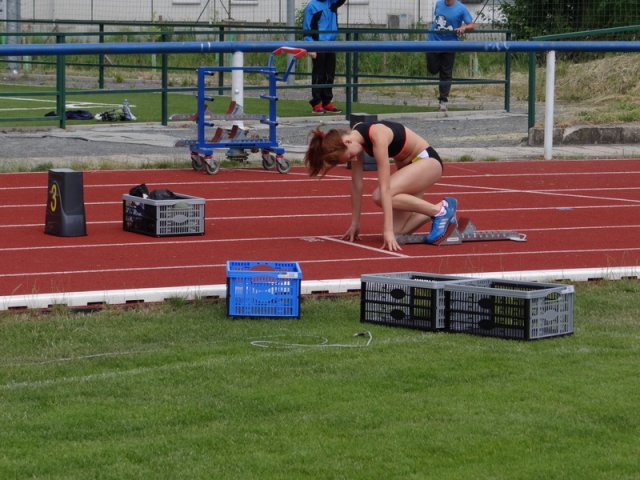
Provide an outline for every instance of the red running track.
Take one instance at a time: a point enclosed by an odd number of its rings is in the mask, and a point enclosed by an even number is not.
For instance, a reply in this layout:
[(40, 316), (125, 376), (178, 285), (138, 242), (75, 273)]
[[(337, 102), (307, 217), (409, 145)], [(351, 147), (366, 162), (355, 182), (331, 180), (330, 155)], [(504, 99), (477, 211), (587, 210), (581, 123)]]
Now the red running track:
[[(382, 214), (371, 201), (364, 200), (361, 243), (349, 243), (338, 240), (350, 224), (349, 171), (338, 167), (325, 179), (310, 179), (300, 167), (284, 175), (259, 169), (223, 169), (214, 177), (188, 169), (168, 170), (86, 171), (83, 175), (88, 236), (62, 237), (44, 234), (48, 173), (12, 173), (0, 174), (0, 296), (225, 284), (227, 260), (299, 261), (305, 280), (352, 279), (367, 273), (415, 271), (445, 274), (589, 268), (639, 267), (640, 263), (640, 159), (614, 160), (447, 163), (443, 179), (426, 196), (435, 203), (447, 194), (459, 198), (459, 216), (469, 216), (480, 230), (511, 230), (527, 234), (528, 242), (492, 241), (449, 246), (405, 245), (401, 252), (380, 251)], [(145, 182), (150, 189), (163, 188), (207, 199), (204, 236), (155, 238), (123, 231), (121, 197), (130, 187)], [(376, 186), (375, 172), (366, 172), (366, 189), (371, 192)]]

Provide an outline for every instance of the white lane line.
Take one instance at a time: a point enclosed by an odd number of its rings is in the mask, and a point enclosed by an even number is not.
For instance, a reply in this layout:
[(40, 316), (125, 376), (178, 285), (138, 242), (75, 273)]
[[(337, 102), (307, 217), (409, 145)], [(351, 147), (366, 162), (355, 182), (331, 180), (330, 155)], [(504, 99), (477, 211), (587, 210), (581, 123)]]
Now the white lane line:
[(407, 255), (378, 248), (372, 247), (354, 242), (352, 242), (332, 237), (324, 236), (320, 236), (316, 238), (318, 238), (349, 246), (377, 252), (393, 256), (405, 258), (409, 258), (409, 256)]
[[(627, 177), (636, 174), (640, 174), (638, 170), (632, 171), (611, 171), (589, 172), (539, 173), (493, 174), (463, 175), (446, 175), (441, 179), (444, 181), (483, 178), (481, 179), (501, 178), (556, 177), (573, 176), (615, 176), (622, 175)], [(327, 175), (321, 179), (309, 178), (306, 173), (289, 172), (285, 178), (267, 180), (263, 179), (249, 180), (226, 180), (218, 183), (222, 185), (280, 183), (304, 182), (311, 183), (317, 182), (338, 181), (342, 182), (349, 181), (351, 176)], [(213, 185), (214, 180), (188, 181), (172, 181), (168, 179), (153, 181), (148, 181), (147, 185), (161, 184), (167, 186)], [(117, 187), (130, 188), (132, 183), (115, 183), (95, 184), (85, 183), (84, 188), (108, 188)], [(32, 189), (39, 189), (44, 188), (41, 184), (16, 187), (0, 187), (0, 191), (5, 190)], [(228, 171), (244, 171), (248, 173), (272, 173), (276, 175), (282, 175), (276, 172), (248, 169), (224, 169)], [(376, 177), (365, 177), (365, 181), (377, 181)], [(150, 170), (132, 170), (132, 172), (150, 172)], [(43, 172), (34, 172), (33, 175), (43, 175)], [(448, 184), (439, 182), (437, 185), (441, 186)], [(109, 173), (108, 169), (100, 172)], [(162, 171), (170, 172), (171, 168)], [(15, 174), (24, 174), (23, 171)], [(2, 175), (11, 175), (10, 172)], [(473, 187), (464, 185), (466, 187)]]
[[(491, 194), (501, 194), (524, 193), (538, 194), (565, 195), (569, 197), (623, 201), (640, 202), (640, 200), (605, 197), (579, 195), (574, 192), (588, 191), (593, 192), (605, 190), (610, 193), (615, 192), (621, 192), (636, 191), (640, 190), (640, 186), (636, 187), (607, 188), (557, 189), (527, 190), (501, 189), (493, 187), (466, 186), (456, 185), (456, 188), (482, 189), (484, 191), (450, 191), (446, 193), (450, 196), (469, 196)], [(319, 201), (335, 199), (346, 199), (350, 198), (350, 194), (336, 194), (334, 195), (316, 195), (266, 196), (227, 197), (225, 198), (210, 198), (202, 197), (207, 203), (232, 202), (263, 201), (287, 201), (310, 200)], [(46, 206), (45, 202), (35, 203), (3, 204), (0, 208), (40, 208)], [(102, 206), (115, 205), (121, 205), (122, 199), (115, 201), (108, 201), (84, 202), (85, 206), (94, 205)], [(436, 195), (427, 193), (427, 197)]]
[(579, 195), (574, 193), (547, 191), (549, 190), (540, 190), (512, 189), (497, 187), (475, 186), (455, 184), (445, 184), (441, 183), (440, 186), (448, 186), (456, 188), (473, 188), (478, 189), (492, 193), (505, 193), (509, 194), (513, 193), (520, 194), (530, 194), (548, 196), (557, 196), (571, 198), (578, 198), (594, 200), (603, 200), (629, 202), (640, 203), (640, 200), (630, 199), (615, 197), (603, 197), (592, 195)]
[[(324, 195), (320, 196), (306, 195), (255, 197), (240, 197), (218, 198), (203, 198), (207, 203), (226, 202), (231, 202), (238, 201), (242, 202), (253, 201), (271, 201), (275, 202), (280, 201), (318, 200), (337, 199), (349, 199), (351, 195), (345, 194), (341, 195)], [(42, 203), (24, 204), (10, 204), (0, 205), (0, 208), (39, 208), (43, 207), (47, 204), (43, 202)], [(122, 198), (118, 201), (88, 202), (84, 202), (84, 206), (95, 205), (101, 206), (116, 205), (122, 205)]]
[[(132, 240), (128, 242), (64, 245), (49, 245), (22, 247), (0, 247), (0, 252), (9, 252), (43, 250), (94, 248), (128, 247), (159, 245), (175, 245), (204, 244), (254, 242), (295, 240), (313, 238), (326, 238), (311, 235), (299, 236), (258, 237), (211, 239), (205, 239), (197, 237), (184, 238), (178, 241), (158, 239), (154, 241), (136, 241), (132, 234)], [(640, 228), (640, 224), (630, 224), (626, 225), (607, 225), (537, 228), (524, 228), (511, 227), (510, 230), (530, 233), (534, 232), (541, 233), (561, 231), (605, 230), (609, 231), (621, 229), (633, 229)], [(87, 224), (121, 224), (121, 221), (107, 222), (87, 222)], [(43, 223), (27, 225), (17, 225), (13, 227), (43, 227)], [(373, 237), (377, 234), (362, 234), (363, 237)], [(0, 226), (1, 228), (11, 226)], [(370, 247), (375, 251), (375, 247)], [(351, 214), (342, 214), (346, 216)]]
[[(218, 264), (206, 264), (159, 266), (148, 267), (140, 266), (129, 268), (84, 269), (78, 270), (43, 272), (33, 272), (0, 274), (0, 278), (27, 277), (38, 277), (56, 275), (78, 275), (116, 273), (124, 273), (148, 271), (165, 271), (206, 269), (227, 267), (225, 262)], [(640, 251), (640, 247), (631, 247), (627, 248), (575, 249), (566, 249), (531, 251), (500, 252), (500, 256), (532, 256), (556, 254), (574, 254), (615, 253), (621, 252), (626, 253)], [(302, 260), (298, 262), (302, 265), (309, 264), (325, 264), (345, 262), (369, 262), (393, 260), (388, 257), (356, 257), (354, 258), (345, 258)], [(458, 258), (462, 255), (458, 253), (447, 254), (438, 253), (431, 255), (403, 256), (412, 261), (427, 260), (440, 260), (444, 258)], [(482, 258), (495, 256), (496, 252), (477, 252), (464, 254), (464, 258)], [(433, 248), (428, 245), (424, 248)], [(379, 250), (371, 249), (377, 252)]]
[[(473, 213), (487, 213), (498, 212), (502, 213), (511, 212), (515, 213), (526, 212), (570, 210), (581, 210), (588, 209), (601, 211), (605, 209), (618, 208), (636, 208), (640, 207), (640, 201), (638, 204), (628, 205), (611, 204), (605, 205), (583, 205), (579, 206), (565, 205), (550, 207), (509, 208), (462, 209), (457, 212), (462, 216), (468, 216)], [(338, 213), (296, 214), (268, 215), (254, 215), (232, 216), (225, 217), (219, 216), (209, 216), (205, 217), (205, 222), (237, 221), (238, 220), (271, 220), (297, 218), (312, 218), (321, 217), (325, 218), (350, 216), (352, 213)], [(5, 228), (27, 228), (42, 227), (45, 221), (37, 223), (11, 224), (0, 224), (0, 229)], [(87, 221), (86, 225), (104, 225), (121, 224), (123, 220), (106, 220), (102, 221)], [(382, 212), (376, 211), (374, 212), (363, 212), (362, 216), (381, 216)]]
[[(303, 182), (306, 183), (317, 182), (318, 180), (311, 180), (307, 177), (301, 178), (290, 177), (292, 178), (279, 179), (237, 180), (229, 180), (222, 182), (215, 182), (215, 180), (207, 181), (171, 181), (170, 179), (148, 180), (145, 182), (150, 189), (152, 186), (161, 185), (165, 187), (170, 186), (194, 186), (201, 185), (205, 186), (220, 185), (224, 186), (231, 185), (276, 184), (287, 184)], [(128, 190), (135, 185), (131, 183), (92, 184), (87, 182), (85, 176), (84, 188), (88, 189), (101, 188), (122, 188)], [(33, 189), (46, 189), (46, 177), (43, 182), (35, 185), (15, 186), (0, 186), (0, 191), (22, 190)], [(323, 184), (327, 181), (342, 181), (340, 182), (350, 181), (350, 177), (342, 177), (326, 178), (325, 182), (323, 178)], [(278, 172), (273, 174), (280, 175)]]

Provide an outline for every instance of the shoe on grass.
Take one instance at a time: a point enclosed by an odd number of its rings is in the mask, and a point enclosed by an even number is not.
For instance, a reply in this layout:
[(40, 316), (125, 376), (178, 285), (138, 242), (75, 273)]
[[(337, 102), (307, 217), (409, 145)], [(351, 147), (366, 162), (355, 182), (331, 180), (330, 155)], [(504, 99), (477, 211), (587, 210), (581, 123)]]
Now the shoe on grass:
[(314, 114), (323, 114), (325, 113), (325, 109), (321, 104), (317, 104), (313, 106), (312, 107), (311, 113)]
[(336, 107), (333, 103), (329, 103), (329, 104), (323, 106), (324, 110), (328, 113), (342, 113), (342, 110)]

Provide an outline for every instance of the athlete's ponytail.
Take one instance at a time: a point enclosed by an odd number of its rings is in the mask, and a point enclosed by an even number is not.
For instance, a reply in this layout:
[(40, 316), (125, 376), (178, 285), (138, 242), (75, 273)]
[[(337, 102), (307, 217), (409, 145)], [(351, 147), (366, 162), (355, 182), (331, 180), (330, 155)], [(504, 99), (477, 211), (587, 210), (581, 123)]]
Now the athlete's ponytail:
[(325, 133), (317, 127), (310, 132), (308, 148), (304, 158), (304, 162), (309, 172), (309, 176), (325, 175), (329, 170), (340, 162), (340, 158), (346, 150), (346, 148), (341, 137), (348, 132), (344, 130), (332, 129)]

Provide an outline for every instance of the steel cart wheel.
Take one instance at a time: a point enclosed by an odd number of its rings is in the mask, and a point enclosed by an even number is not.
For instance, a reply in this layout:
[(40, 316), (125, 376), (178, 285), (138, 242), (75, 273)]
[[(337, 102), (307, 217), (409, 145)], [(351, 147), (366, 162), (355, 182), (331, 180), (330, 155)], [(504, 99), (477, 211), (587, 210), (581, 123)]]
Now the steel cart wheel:
[(192, 151), (191, 156), (192, 167), (195, 171), (199, 171), (203, 170), (204, 166), (203, 158), (197, 153)]
[(290, 169), (290, 162), (283, 157), (277, 157), (276, 160), (276, 168), (279, 173), (283, 174), (287, 173)]
[(267, 150), (263, 150), (262, 153), (262, 165), (265, 170), (269, 170), (273, 169), (276, 164), (276, 157)]
[(216, 174), (218, 172), (220, 168), (221, 160), (219, 159), (210, 158), (208, 159), (204, 159), (204, 160), (203, 164), (207, 174), (212, 175)]

